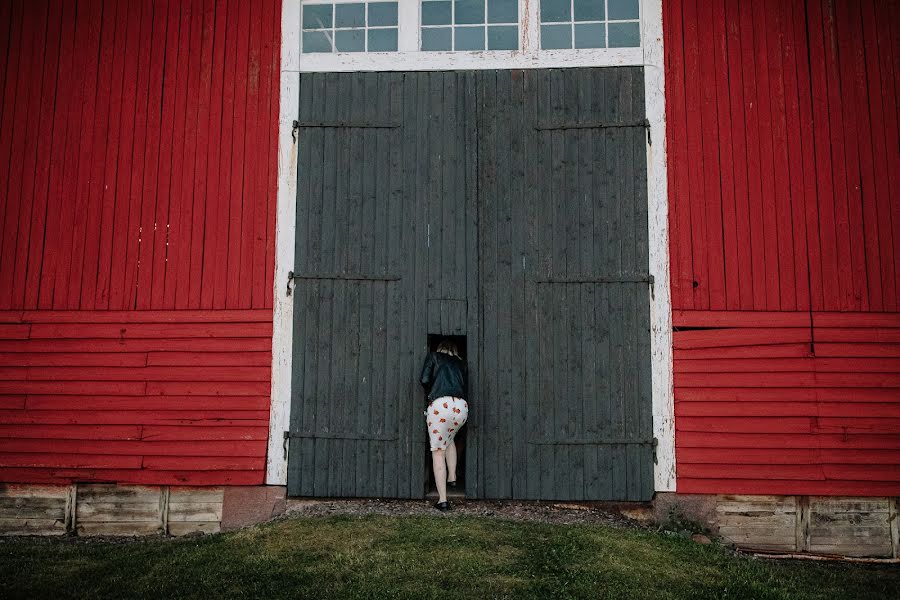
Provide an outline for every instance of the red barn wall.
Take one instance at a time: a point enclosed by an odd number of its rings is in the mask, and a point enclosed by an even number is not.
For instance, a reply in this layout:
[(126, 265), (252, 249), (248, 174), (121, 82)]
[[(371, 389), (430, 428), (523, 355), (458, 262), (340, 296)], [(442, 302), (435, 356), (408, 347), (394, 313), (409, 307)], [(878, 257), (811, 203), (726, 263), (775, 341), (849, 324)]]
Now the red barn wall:
[(680, 492), (789, 494), (900, 495), (900, 317), (898, 301), (900, 226), (900, 160), (896, 92), (900, 75), (900, 4), (881, 0), (810, 0), (803, 2), (716, 0), (665, 0), (664, 5), (671, 264), (674, 332), (677, 488)]
[(261, 483), (264, 478), (270, 373), (280, 29), (279, 0), (29, 1), (0, 2), (0, 189), (3, 195), (0, 223), (0, 480), (21, 482), (91, 480), (151, 483)]

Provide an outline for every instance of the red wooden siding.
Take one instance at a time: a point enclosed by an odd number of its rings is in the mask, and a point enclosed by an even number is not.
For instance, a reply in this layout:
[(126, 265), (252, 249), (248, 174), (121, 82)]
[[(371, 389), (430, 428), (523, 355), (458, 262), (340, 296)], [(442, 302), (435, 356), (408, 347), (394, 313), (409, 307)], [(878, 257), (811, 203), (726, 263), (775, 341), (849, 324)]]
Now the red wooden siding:
[(674, 314), (677, 489), (681, 492), (787, 494), (900, 495), (900, 317), (898, 302), (900, 223), (900, 160), (897, 111), (900, 6), (883, 0), (790, 2), (733, 0), (666, 0), (664, 4), (672, 293)]
[(0, 2), (0, 430), (0, 481), (39, 482), (100, 481), (157, 484), (261, 484), (264, 480), (269, 408), (280, 29), (280, 1), (129, 0), (29, 1)]

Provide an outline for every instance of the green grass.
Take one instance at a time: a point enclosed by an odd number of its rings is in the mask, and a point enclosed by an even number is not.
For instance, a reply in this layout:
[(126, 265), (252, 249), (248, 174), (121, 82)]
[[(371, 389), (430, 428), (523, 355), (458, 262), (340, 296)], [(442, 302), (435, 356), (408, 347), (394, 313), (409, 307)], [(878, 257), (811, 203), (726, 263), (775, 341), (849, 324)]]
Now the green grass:
[(702, 546), (680, 537), (634, 529), (620, 529), (597, 525), (553, 525), (471, 517), (333, 517), (282, 520), (232, 533), (189, 538), (118, 543), (74, 543), (63, 540), (11, 540), (0, 543), (0, 598), (21, 597), (161, 598), (504, 598), (649, 598), (807, 599), (892, 598), (900, 587), (900, 569), (895, 566), (794, 562), (772, 562), (736, 556), (716, 545)]

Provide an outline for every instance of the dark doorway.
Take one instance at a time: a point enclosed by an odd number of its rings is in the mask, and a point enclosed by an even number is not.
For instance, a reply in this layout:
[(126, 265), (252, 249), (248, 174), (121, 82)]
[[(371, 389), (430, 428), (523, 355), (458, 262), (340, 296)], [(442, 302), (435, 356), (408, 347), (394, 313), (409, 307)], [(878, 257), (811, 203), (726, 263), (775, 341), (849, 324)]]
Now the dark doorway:
[[(466, 488), (466, 439), (469, 426), (465, 425), (458, 433), (455, 438), (457, 450), (457, 491), (464, 493)], [(457, 335), (428, 334), (428, 341), (429, 352), (436, 351), (441, 342), (445, 340), (452, 341), (456, 346), (461, 358), (466, 362), (470, 372), (470, 378), (472, 371), (471, 366), (468, 366), (467, 341), (467, 336)], [(425, 461), (426, 471), (427, 493), (436, 492), (431, 457), (427, 456)]]

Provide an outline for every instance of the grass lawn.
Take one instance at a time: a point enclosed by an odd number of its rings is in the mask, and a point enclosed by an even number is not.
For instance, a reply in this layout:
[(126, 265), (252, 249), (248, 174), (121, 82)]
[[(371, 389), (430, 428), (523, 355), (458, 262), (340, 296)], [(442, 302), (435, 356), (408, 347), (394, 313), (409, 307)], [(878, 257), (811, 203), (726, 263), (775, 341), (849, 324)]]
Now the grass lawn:
[(286, 519), (230, 533), (189, 538), (112, 543), (62, 540), (7, 540), (0, 543), (0, 598), (88, 597), (93, 598), (384, 598), (627, 598), (830, 599), (896, 598), (900, 587), (900, 568), (893, 566), (753, 560), (735, 556), (717, 545), (701, 546), (683, 538), (646, 531), (595, 525), (556, 525), (464, 516), (448, 517), (333, 516)]

